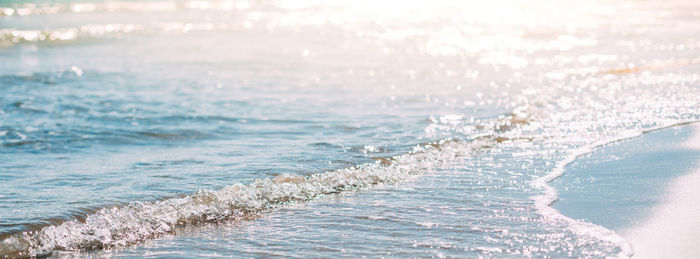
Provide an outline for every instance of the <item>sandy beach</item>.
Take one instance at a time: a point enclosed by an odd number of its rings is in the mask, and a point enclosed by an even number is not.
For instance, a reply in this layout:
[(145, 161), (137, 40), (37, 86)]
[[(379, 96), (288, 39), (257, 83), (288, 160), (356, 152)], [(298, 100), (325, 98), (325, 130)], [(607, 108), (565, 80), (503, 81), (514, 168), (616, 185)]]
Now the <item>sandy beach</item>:
[[(700, 251), (697, 246), (700, 235), (700, 196), (700, 169), (696, 168), (695, 170), (673, 180), (668, 187), (668, 195), (665, 202), (652, 209), (651, 217), (643, 223), (623, 232), (623, 234), (633, 246), (635, 253), (634, 258), (700, 258)], [(700, 150), (700, 124), (694, 124), (694, 135), (685, 143), (684, 148)]]

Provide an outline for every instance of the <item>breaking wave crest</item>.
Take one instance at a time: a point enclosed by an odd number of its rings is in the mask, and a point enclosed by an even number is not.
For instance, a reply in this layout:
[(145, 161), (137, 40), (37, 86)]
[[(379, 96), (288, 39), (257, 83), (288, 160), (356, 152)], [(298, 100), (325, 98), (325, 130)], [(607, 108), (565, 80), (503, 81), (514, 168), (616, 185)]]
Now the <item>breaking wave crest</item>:
[(245, 29), (245, 24), (240, 22), (226, 23), (193, 23), (171, 22), (156, 22), (148, 25), (130, 24), (88, 24), (77, 27), (73, 27), (54, 29), (28, 30), (12, 29), (0, 29), (0, 47), (9, 47), (14, 45), (27, 43), (28, 44), (36, 43), (47, 44), (61, 44), (77, 42), (84, 40), (97, 39), (118, 39), (122, 38), (126, 35), (139, 32), (140, 33), (179, 32), (184, 33), (198, 31), (232, 31)]
[[(515, 109), (512, 113), (466, 126), (455, 127), (466, 137), (460, 139), (448, 138), (436, 142), (421, 144), (408, 153), (388, 158), (379, 158), (374, 162), (308, 176), (283, 174), (274, 178), (259, 179), (249, 184), (233, 184), (218, 190), (202, 190), (191, 195), (149, 202), (133, 202), (126, 205), (100, 209), (74, 220), (66, 221), (57, 221), (52, 225), (34, 226), (32, 231), (10, 234), (0, 238), (0, 257), (29, 257), (47, 255), (58, 250), (74, 251), (125, 246), (167, 234), (177, 233), (178, 227), (208, 222), (221, 222), (253, 219), (264, 212), (289, 203), (308, 201), (326, 195), (360, 190), (381, 184), (391, 184), (451, 163), (455, 158), (476, 153), (508, 141), (533, 141), (535, 137), (546, 138), (551, 135), (539, 133), (531, 135), (524, 134), (528, 127), (539, 128), (538, 124), (552, 119), (545, 109), (536, 105), (526, 105)], [(550, 206), (557, 200), (557, 191), (547, 184), (563, 174), (565, 167), (579, 157), (591, 152), (595, 148), (613, 142), (637, 136), (661, 128), (632, 131), (628, 134), (621, 133), (604, 141), (580, 146), (567, 154), (548, 174), (534, 180), (532, 184), (543, 191), (543, 195), (533, 198), (537, 212), (546, 219), (567, 223), (570, 230), (576, 234), (607, 242), (619, 247), (621, 257), (629, 256), (633, 253), (628, 243), (613, 231), (597, 225), (576, 220), (566, 217)], [(437, 126), (426, 128), (426, 131), (442, 131), (447, 129)]]
[(86, 215), (77, 215), (75, 220), (65, 221), (55, 220), (53, 225), (39, 225), (30, 227), (33, 231), (10, 234), (0, 238), (0, 257), (30, 257), (47, 255), (57, 250), (73, 251), (125, 246), (177, 231), (177, 227), (201, 223), (252, 219), (265, 211), (290, 203), (308, 201), (320, 196), (360, 190), (380, 184), (392, 184), (449, 163), (457, 157), (491, 148), (502, 142), (517, 139), (496, 135), (530, 122), (537, 114), (527, 107), (521, 107), (510, 114), (480, 123), (476, 128), (482, 130), (462, 139), (445, 139), (416, 146), (408, 153), (388, 158), (376, 158), (375, 162), (308, 176), (284, 174), (273, 178), (259, 179), (249, 184), (234, 184), (218, 190), (202, 190), (192, 195), (149, 202), (133, 202), (126, 205), (100, 209)]
[(495, 145), (498, 139), (490, 136), (481, 136), (475, 139), (461, 141), (445, 140), (416, 147), (411, 152), (391, 158), (387, 158), (371, 163), (310, 176), (291, 175), (287, 174), (278, 176), (272, 179), (259, 179), (247, 185), (235, 184), (215, 191), (203, 190), (188, 196), (152, 202), (134, 202), (122, 207), (104, 208), (80, 220), (69, 221), (28, 232), (11, 235), (0, 242), (0, 257), (25, 257), (46, 255), (55, 250), (80, 250), (124, 246), (176, 231), (176, 227), (204, 222), (214, 222), (251, 219), (260, 213), (287, 203), (306, 201), (325, 195), (358, 190), (380, 184), (393, 183), (432, 169), (465, 153)]
[(22, 43), (51, 43), (72, 42), (84, 39), (99, 38), (118, 38), (127, 33), (143, 30), (142, 26), (130, 24), (89, 24), (74, 28), (36, 30), (28, 30), (4, 29), (0, 30), (0, 46), (9, 46)]
[(38, 4), (32, 3), (11, 5), (13, 6), (0, 7), (0, 16), (17, 16), (40, 15), (63, 13), (109, 12), (164, 12), (185, 9), (214, 10), (222, 10), (224, 11), (238, 9), (246, 9), (251, 4), (246, 1), (238, 1), (224, 0), (222, 1), (143, 1), (145, 2), (137, 1), (109, 1), (93, 3), (86, 2), (84, 3), (54, 3)]

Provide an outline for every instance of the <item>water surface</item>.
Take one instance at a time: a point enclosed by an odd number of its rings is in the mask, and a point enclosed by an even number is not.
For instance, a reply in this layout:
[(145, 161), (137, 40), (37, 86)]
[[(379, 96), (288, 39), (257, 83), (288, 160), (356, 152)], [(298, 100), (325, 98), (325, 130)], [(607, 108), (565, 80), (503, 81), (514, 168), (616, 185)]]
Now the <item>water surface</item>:
[(576, 223), (548, 206), (558, 196), (547, 184), (567, 162), (609, 141), (640, 135), (649, 130), (699, 120), (700, 30), (698, 4), (693, 1), (494, 1), (430, 2), (388, 1), (208, 1), (2, 2), (0, 24), (0, 256), (65, 255), (176, 256), (296, 256), (300, 257), (377, 256), (601, 257), (632, 254), (624, 239), (602, 226)]

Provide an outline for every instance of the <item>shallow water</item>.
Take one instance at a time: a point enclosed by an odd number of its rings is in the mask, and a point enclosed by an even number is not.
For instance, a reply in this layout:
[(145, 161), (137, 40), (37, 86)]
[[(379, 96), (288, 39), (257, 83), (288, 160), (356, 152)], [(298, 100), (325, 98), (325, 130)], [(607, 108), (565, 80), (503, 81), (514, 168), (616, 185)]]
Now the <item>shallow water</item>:
[(698, 4), (692, 1), (528, 1), (466, 2), (370, 1), (283, 1), (63, 2), (3, 3), (0, 22), (0, 227), (0, 256), (95, 254), (129, 256), (352, 256), (398, 256), (597, 257), (632, 254), (624, 239), (604, 227), (573, 221), (548, 207), (557, 197), (547, 182), (562, 173), (567, 163), (610, 141), (637, 136), (649, 130), (700, 120), (700, 53)]
[(688, 126), (668, 129), (647, 134), (634, 140), (611, 144), (570, 165), (566, 174), (551, 184), (559, 190), (560, 198), (554, 206), (570, 217), (578, 219), (584, 219), (617, 231), (623, 231), (643, 223), (652, 214), (650, 208), (657, 207), (668, 200), (669, 184), (674, 178), (691, 172), (697, 165), (700, 152), (683, 146), (695, 132), (693, 127)]

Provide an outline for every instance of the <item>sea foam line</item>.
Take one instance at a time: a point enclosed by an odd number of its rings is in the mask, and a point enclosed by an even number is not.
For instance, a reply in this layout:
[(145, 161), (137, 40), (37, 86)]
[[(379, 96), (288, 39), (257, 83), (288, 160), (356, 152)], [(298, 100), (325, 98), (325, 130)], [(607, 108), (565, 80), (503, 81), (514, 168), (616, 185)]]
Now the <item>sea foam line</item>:
[(87, 216), (83, 221), (68, 221), (55, 225), (43, 227), (37, 231), (14, 234), (0, 241), (0, 258), (31, 257), (51, 254), (54, 250), (65, 250), (72, 251), (125, 246), (166, 234), (176, 232), (176, 227), (206, 222), (215, 222), (252, 219), (267, 210), (292, 202), (301, 202), (310, 200), (324, 195), (358, 190), (384, 183), (393, 183), (425, 172), (450, 161), (464, 153), (492, 146), (499, 142), (496, 137), (481, 136), (474, 139), (461, 141), (444, 140), (416, 147), (411, 152), (390, 158), (384, 158), (375, 162), (309, 176), (293, 175), (281, 175), (274, 178), (259, 179), (249, 184), (234, 184), (215, 191), (204, 190), (188, 196), (152, 202), (133, 202), (123, 207), (105, 208)]
[(121, 35), (137, 31), (142, 31), (143, 27), (139, 25), (129, 24), (89, 24), (78, 27), (57, 29), (27, 30), (5, 29), (0, 29), (0, 46), (11, 46), (15, 44), (24, 43), (53, 42), (70, 42), (84, 39), (106, 37), (121, 37)]
[(480, 128), (489, 129), (480, 134), (473, 134), (460, 140), (446, 139), (416, 146), (410, 152), (389, 158), (379, 158), (374, 162), (309, 176), (283, 174), (274, 178), (258, 179), (249, 184), (234, 184), (215, 191), (203, 190), (191, 195), (151, 202), (133, 202), (122, 207), (104, 208), (88, 215), (84, 219), (61, 222), (48, 226), (36, 226), (37, 230), (7, 235), (0, 240), (0, 258), (22, 258), (48, 255), (57, 250), (74, 251), (125, 246), (167, 234), (175, 233), (178, 227), (205, 222), (216, 222), (252, 219), (267, 210), (293, 202), (303, 202), (325, 195), (359, 190), (382, 184), (394, 183), (414, 176), (451, 162), (457, 157), (493, 147), (504, 141), (520, 139), (500, 136), (496, 133), (504, 133), (529, 122), (530, 116), (527, 106), (523, 106), (506, 115), (500, 116), (494, 120), (484, 121)]
[(557, 163), (554, 169), (547, 174), (534, 180), (531, 184), (535, 187), (543, 189), (544, 193), (543, 195), (533, 197), (537, 211), (543, 216), (548, 219), (561, 221), (567, 223), (571, 230), (577, 235), (588, 236), (604, 241), (609, 242), (619, 247), (622, 250), (614, 257), (621, 258), (629, 258), (634, 255), (634, 251), (630, 243), (623, 237), (614, 231), (599, 225), (567, 217), (551, 206), (558, 198), (558, 193), (555, 188), (549, 185), (550, 182), (562, 176), (565, 172), (567, 166), (583, 156), (591, 153), (596, 149), (614, 143), (641, 136), (644, 134), (669, 128), (684, 125), (700, 122), (699, 120), (691, 120), (652, 128), (644, 130), (631, 130), (623, 133), (619, 136), (612, 139), (598, 141), (578, 148), (573, 150), (562, 160)]
[(38, 4), (32, 3), (9, 5), (11, 6), (0, 6), (0, 17), (7, 16), (48, 15), (62, 13), (80, 13), (103, 12), (164, 12), (180, 10), (217, 10), (221, 11), (244, 10), (248, 9), (251, 4), (247, 1), (243, 0), (239, 1), (230, 0), (212, 1), (159, 1), (113, 1), (95, 2)]

